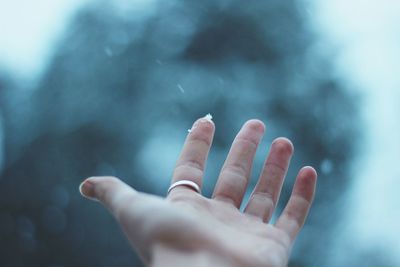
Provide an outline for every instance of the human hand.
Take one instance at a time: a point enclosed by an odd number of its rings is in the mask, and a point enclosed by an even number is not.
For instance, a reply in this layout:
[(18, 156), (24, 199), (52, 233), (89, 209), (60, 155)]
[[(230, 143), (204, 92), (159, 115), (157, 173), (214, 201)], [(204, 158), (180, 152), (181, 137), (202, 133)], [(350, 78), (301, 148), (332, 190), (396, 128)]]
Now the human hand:
[[(136, 191), (118, 179), (111, 177), (94, 177), (86, 179), (81, 185), (80, 190), (84, 196), (98, 200), (114, 215), (130, 242), (148, 266), (244, 266), (277, 267), (286, 266), (294, 240), (303, 225), (314, 196), (317, 175), (313, 167), (304, 167), (298, 173), (289, 202), (275, 224), (268, 224), (276, 206), (293, 151), (292, 143), (285, 138), (278, 138), (273, 142), (257, 184), (243, 213), (239, 210), (250, 177), (253, 159), (265, 129), (264, 124), (256, 119), (246, 122), (236, 137), (220, 173), (212, 198), (205, 197), (186, 186), (178, 186), (172, 189), (165, 199)], [(183, 180), (193, 181), (201, 188), (206, 159), (212, 142), (215, 127), (212, 121), (202, 117), (195, 123), (187, 137), (172, 177), (172, 183)]]

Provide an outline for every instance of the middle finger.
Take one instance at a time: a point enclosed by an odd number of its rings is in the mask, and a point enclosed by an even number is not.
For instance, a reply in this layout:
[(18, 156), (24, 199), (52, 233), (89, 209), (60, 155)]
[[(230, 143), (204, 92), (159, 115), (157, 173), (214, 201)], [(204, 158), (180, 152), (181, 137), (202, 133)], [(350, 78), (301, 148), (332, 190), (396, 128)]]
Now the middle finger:
[(264, 124), (258, 120), (248, 120), (243, 126), (235, 138), (226, 160), (223, 166), (214, 191), (213, 198), (230, 203), (239, 208), (247, 187), (248, 181), (250, 177), (252, 165), (256, 150), (265, 130)]

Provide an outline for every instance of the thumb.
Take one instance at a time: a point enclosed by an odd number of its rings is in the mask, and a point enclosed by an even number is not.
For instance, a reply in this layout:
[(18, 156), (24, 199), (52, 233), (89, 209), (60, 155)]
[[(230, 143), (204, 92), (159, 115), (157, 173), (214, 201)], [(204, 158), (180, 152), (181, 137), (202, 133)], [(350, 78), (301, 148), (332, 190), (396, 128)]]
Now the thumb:
[(115, 177), (92, 177), (85, 180), (80, 184), (79, 189), (80, 193), (85, 197), (92, 200), (101, 202), (118, 220), (125, 205), (124, 203), (134, 203), (134, 199), (138, 197), (139, 193), (131, 187), (126, 184), (119, 179)]
[[(149, 210), (153, 211), (160, 207), (161, 202), (159, 198), (153, 197), (143, 193), (138, 192), (117, 178), (113, 177), (92, 177), (83, 181), (79, 188), (81, 194), (85, 197), (102, 203), (114, 216), (117, 220), (134, 248), (138, 250), (139, 254), (146, 263), (150, 258), (150, 253), (148, 249), (148, 245), (155, 231), (151, 231), (156, 227), (149, 227), (149, 219), (151, 219)], [(157, 225), (156, 221), (153, 225)]]

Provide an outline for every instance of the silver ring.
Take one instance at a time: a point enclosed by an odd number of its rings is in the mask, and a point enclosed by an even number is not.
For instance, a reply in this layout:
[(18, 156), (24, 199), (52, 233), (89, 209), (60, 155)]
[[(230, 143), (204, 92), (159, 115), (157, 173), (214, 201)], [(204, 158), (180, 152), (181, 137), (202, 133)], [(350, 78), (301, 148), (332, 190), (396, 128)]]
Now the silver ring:
[(167, 195), (169, 194), (171, 190), (178, 186), (186, 186), (192, 189), (198, 193), (200, 194), (201, 192), (199, 185), (192, 181), (188, 180), (181, 180), (174, 183), (168, 188)]

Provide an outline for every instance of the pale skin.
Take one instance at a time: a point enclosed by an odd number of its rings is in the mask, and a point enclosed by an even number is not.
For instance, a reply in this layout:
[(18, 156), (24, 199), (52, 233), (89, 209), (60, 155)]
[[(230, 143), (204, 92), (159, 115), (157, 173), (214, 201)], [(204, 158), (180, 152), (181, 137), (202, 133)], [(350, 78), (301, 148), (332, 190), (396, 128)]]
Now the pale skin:
[[(259, 179), (243, 212), (239, 210), (247, 187), (255, 154), (265, 130), (264, 124), (258, 120), (250, 120), (245, 123), (233, 142), (220, 174), (212, 198), (206, 198), (188, 186), (177, 186), (164, 198), (138, 192), (115, 177), (90, 177), (81, 184), (81, 192), (84, 196), (100, 201), (116, 218), (132, 246), (139, 254), (147, 266), (205, 266), (282, 267), (287, 266), (290, 252), (296, 237), (303, 226), (314, 196), (317, 176), (316, 171), (311, 167), (304, 167), (299, 171), (288, 203), (274, 224), (269, 223), (279, 198), (282, 186), (293, 152), (293, 145), (287, 138), (279, 138), (273, 141), (260, 174)], [(207, 158), (213, 138), (215, 127), (213, 122), (204, 117), (196, 121), (186, 139), (173, 174), (171, 183), (182, 180), (191, 180), (201, 187)]]

